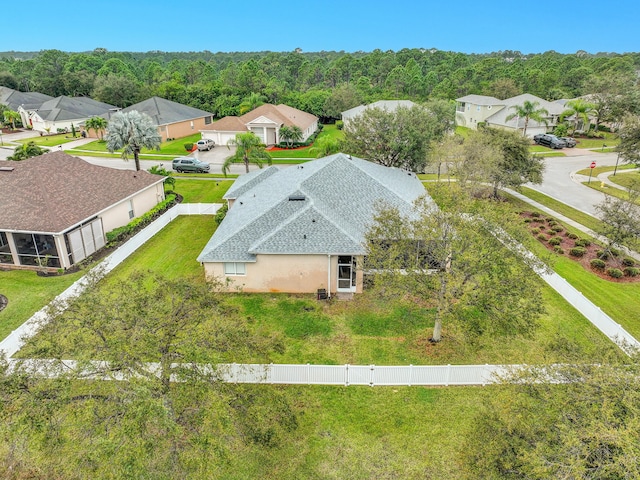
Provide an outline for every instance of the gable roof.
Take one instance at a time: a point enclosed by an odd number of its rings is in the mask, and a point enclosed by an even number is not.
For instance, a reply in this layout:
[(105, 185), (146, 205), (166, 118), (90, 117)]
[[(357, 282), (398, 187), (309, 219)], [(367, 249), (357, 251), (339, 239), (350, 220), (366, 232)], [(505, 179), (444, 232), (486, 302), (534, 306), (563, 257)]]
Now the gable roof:
[[(505, 119), (514, 112), (513, 106), (521, 105), (526, 101), (538, 103), (538, 108), (543, 108), (547, 110), (549, 114), (548, 118), (554, 115), (559, 115), (565, 110), (563, 106), (555, 102), (550, 102), (531, 94), (523, 94), (500, 101), (505, 107), (494, 114), (486, 118), (486, 123), (509, 126), (513, 128), (524, 128), (525, 119), (516, 117), (508, 121)], [(528, 127), (533, 128), (545, 125), (530, 118)]]
[(223, 262), (227, 261), (254, 262), (257, 254), (347, 254), (358, 255), (364, 253), (364, 236), (372, 221), (375, 208), (379, 203), (398, 208), (401, 214), (409, 215), (413, 209), (413, 201), (425, 193), (424, 187), (415, 174), (395, 168), (389, 168), (340, 153), (293, 167), (280, 169), (273, 167), (247, 177), (240, 177), (224, 197), (236, 199), (223, 221), (198, 257), (199, 262)]
[(4, 104), (15, 111), (21, 106), (26, 110), (38, 108), (42, 105), (42, 103), (53, 98), (51, 96), (37, 92), (21, 92), (4, 86), (0, 86), (0, 104)]
[(377, 108), (391, 112), (396, 110), (400, 107), (410, 108), (416, 105), (415, 103), (409, 100), (380, 100), (367, 105), (360, 105), (352, 108), (341, 113), (342, 119), (347, 120), (359, 115), (367, 109), (373, 108)]
[(0, 161), (0, 167), (12, 168), (12, 171), (0, 171), (0, 190), (12, 194), (0, 196), (0, 230), (14, 230), (31, 232), (58, 233), (90, 218), (117, 203), (153, 185), (164, 182), (164, 178), (144, 171), (122, 170), (94, 165), (65, 153), (56, 151), (21, 161)]
[(262, 117), (266, 118), (279, 126), (299, 126), (303, 131), (319, 120), (316, 116), (289, 106), (282, 104), (277, 105), (269, 104), (264, 104), (241, 116), (228, 116), (212, 123), (208, 130), (215, 131), (236, 132), (243, 132), (248, 130), (247, 125)]
[(36, 110), (42, 120), (55, 121), (76, 120), (89, 118), (106, 114), (111, 110), (118, 109), (115, 106), (94, 100), (87, 97), (69, 97), (64, 95), (46, 101)]
[(136, 110), (141, 113), (144, 113), (151, 117), (158, 126), (175, 123), (207, 117), (213, 117), (212, 113), (165, 99), (160, 97), (155, 96), (148, 99), (123, 109), (124, 112)]
[(456, 101), (460, 102), (469, 103), (476, 105), (504, 105), (505, 100), (500, 100), (494, 97), (474, 94), (470, 94), (456, 99)]

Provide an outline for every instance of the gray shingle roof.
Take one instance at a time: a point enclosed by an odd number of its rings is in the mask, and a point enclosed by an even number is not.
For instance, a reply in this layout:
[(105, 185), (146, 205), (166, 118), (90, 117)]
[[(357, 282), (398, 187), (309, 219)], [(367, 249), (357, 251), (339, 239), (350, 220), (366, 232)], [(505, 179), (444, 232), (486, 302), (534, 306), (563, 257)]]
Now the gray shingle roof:
[(43, 120), (54, 121), (77, 120), (108, 114), (109, 111), (118, 108), (112, 105), (97, 101), (87, 97), (76, 97), (60, 96), (44, 102), (37, 110), (38, 114)]
[(196, 108), (154, 96), (148, 99), (123, 109), (123, 111), (131, 111), (135, 110), (139, 112), (149, 115), (158, 126), (164, 125), (213, 116), (213, 114)]
[(15, 111), (21, 106), (26, 110), (38, 108), (42, 105), (42, 103), (53, 98), (54, 97), (37, 92), (21, 92), (4, 86), (0, 86), (0, 104), (6, 105)]
[[(300, 165), (281, 169), (272, 167), (239, 182), (238, 188), (234, 185), (230, 191), (236, 198), (226, 217), (198, 257), (199, 262), (254, 261), (256, 254), (364, 254), (364, 235), (371, 224), (375, 208), (379, 204), (395, 207), (404, 215), (412, 213), (413, 201), (425, 193), (423, 185), (415, 175), (399, 169), (385, 167), (343, 154), (337, 154)], [(290, 197), (305, 198), (291, 201)]]

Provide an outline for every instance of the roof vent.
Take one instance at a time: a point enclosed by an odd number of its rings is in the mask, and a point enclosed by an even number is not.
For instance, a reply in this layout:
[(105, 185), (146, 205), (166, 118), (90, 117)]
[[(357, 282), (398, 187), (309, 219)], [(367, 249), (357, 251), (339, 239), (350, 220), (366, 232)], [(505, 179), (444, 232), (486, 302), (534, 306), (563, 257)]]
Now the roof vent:
[(306, 200), (306, 196), (304, 195), (290, 195), (288, 198), (289, 201), (304, 201)]

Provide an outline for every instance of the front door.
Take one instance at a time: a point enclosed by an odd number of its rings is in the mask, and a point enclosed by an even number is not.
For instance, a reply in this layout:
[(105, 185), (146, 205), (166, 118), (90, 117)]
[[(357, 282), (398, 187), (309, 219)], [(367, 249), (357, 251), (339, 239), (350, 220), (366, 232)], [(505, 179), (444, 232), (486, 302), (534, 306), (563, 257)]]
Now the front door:
[(337, 292), (356, 292), (356, 258), (352, 256), (338, 256), (337, 276)]

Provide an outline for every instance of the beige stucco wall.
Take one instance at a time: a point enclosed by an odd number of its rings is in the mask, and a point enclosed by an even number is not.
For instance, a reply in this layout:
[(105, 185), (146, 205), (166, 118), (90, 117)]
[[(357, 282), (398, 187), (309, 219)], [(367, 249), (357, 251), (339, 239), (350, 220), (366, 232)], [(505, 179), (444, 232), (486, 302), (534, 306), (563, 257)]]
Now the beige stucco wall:
[[(483, 122), (488, 118), (504, 108), (504, 105), (478, 105), (471, 103), (465, 102), (465, 112), (456, 111), (456, 117), (458, 120), (458, 125), (464, 126), (468, 128), (477, 129), (477, 125), (479, 122)], [(464, 121), (459, 121), (461, 116)]]
[(163, 184), (160, 183), (145, 190), (130, 198), (116, 204), (101, 214), (102, 221), (105, 234), (115, 228), (125, 225), (130, 222), (129, 213), (130, 205), (129, 200), (133, 201), (134, 218), (142, 215), (151, 209), (158, 203), (164, 199), (164, 193)]
[[(246, 275), (238, 276), (224, 276), (224, 263), (204, 263), (205, 274), (207, 278), (216, 278), (224, 282), (229, 281), (229, 290), (240, 289), (245, 292), (275, 292), (298, 293), (316, 293), (319, 288), (327, 289), (329, 257), (325, 255), (258, 255), (255, 263), (245, 263)], [(335, 293), (337, 289), (337, 256), (330, 256), (331, 267), (329, 292)], [(356, 293), (362, 293), (362, 271), (357, 270), (356, 279)]]
[(159, 132), (164, 142), (168, 138), (182, 138), (197, 133), (201, 130), (205, 129), (211, 125), (211, 122), (205, 126), (205, 117), (159, 126)]

